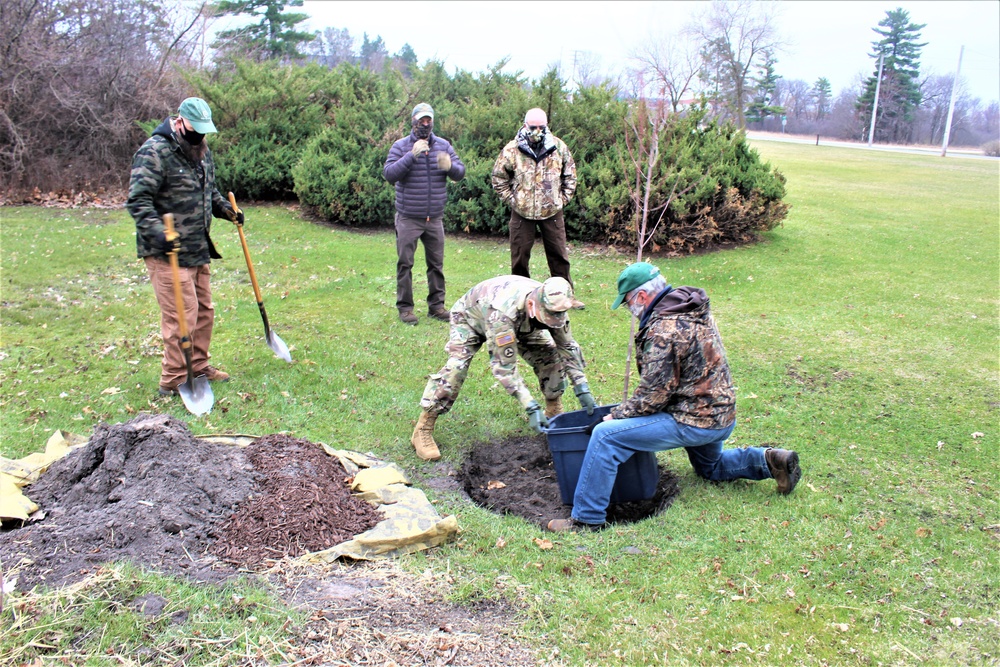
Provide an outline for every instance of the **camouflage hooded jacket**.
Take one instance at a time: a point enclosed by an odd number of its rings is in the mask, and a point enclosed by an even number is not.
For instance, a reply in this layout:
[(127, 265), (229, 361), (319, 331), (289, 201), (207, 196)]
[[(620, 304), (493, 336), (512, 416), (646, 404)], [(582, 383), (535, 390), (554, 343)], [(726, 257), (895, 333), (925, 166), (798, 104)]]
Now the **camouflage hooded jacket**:
[(659, 412), (668, 412), (680, 423), (700, 428), (715, 429), (725, 428), (735, 421), (735, 395), (727, 360), (718, 329), (711, 315), (707, 294), (702, 289), (684, 286), (673, 290), (665, 290), (648, 306), (635, 339), (638, 370), (642, 378), (633, 395), (610, 412), (617, 419), (649, 415)]
[(517, 369), (517, 358), (520, 353), (530, 359), (532, 348), (555, 347), (556, 356), (562, 363), (566, 375), (574, 386), (587, 381), (584, 373), (585, 363), (581, 349), (571, 334), (569, 319), (562, 329), (537, 329), (528, 316), (525, 304), (528, 295), (542, 284), (537, 281), (519, 276), (501, 276), (480, 282), (459, 299), (451, 309), (453, 328), (465, 328), (464, 334), (475, 332), (475, 337), (485, 341), (491, 358), (490, 363), (492, 373), (509, 394), (514, 396), (524, 408), (533, 399)]
[(220, 257), (210, 237), (211, 216), (228, 218), (230, 207), (215, 186), (214, 162), (210, 151), (206, 150), (204, 159), (198, 164), (188, 158), (175, 136), (167, 118), (135, 153), (131, 170), (129, 192), (126, 208), (136, 222), (137, 257), (164, 256), (163, 250), (156, 240), (164, 231), (163, 214), (172, 212), (180, 243), (179, 264), (185, 267), (200, 266)]
[(544, 149), (537, 155), (527, 144), (522, 128), (516, 138), (504, 146), (494, 165), (491, 178), (493, 188), (504, 202), (523, 218), (533, 220), (550, 218), (560, 212), (572, 198), (577, 186), (576, 166), (567, 145), (556, 136), (546, 133)]

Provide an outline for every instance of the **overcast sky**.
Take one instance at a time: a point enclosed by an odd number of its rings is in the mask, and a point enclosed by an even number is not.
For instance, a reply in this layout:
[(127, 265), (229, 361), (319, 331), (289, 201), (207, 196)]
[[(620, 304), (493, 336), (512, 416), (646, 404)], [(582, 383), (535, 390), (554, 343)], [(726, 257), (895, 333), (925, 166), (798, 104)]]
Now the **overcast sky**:
[[(628, 65), (628, 55), (652, 37), (672, 34), (710, 3), (697, 1), (632, 2), (628, 1), (452, 1), (307, 1), (298, 10), (310, 16), (306, 29), (346, 28), (359, 45), (363, 34), (382, 37), (389, 53), (396, 53), (406, 42), (414, 49), (421, 64), (432, 58), (443, 62), (450, 73), (460, 69), (479, 73), (509, 55), (508, 71), (522, 70), (528, 78), (536, 78), (551, 65), (561, 63), (564, 79), (572, 73), (574, 55), (600, 59), (601, 71), (620, 71)], [(777, 73), (787, 79), (800, 79), (812, 84), (821, 76), (830, 80), (835, 95), (874, 71), (875, 63), (868, 55), (876, 35), (872, 30), (888, 11), (901, 7), (909, 12), (912, 23), (927, 24), (922, 33), (921, 75), (955, 73), (961, 46), (965, 47), (960, 71), (968, 93), (985, 101), (1000, 100), (1000, 4), (997, 0), (905, 1), (824, 1), (788, 0), (778, 3), (778, 28), (788, 47), (778, 55)]]

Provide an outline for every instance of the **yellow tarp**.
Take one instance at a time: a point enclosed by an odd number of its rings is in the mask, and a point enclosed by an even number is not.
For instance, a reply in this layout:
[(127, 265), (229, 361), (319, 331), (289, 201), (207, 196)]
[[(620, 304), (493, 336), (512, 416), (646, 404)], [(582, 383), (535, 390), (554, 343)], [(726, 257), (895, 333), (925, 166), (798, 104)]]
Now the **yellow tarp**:
[(27, 520), (30, 514), (38, 509), (37, 505), (22, 493), (22, 488), (36, 481), (41, 474), (54, 462), (74, 449), (86, 445), (87, 439), (59, 430), (48, 439), (44, 452), (37, 452), (17, 460), (0, 457), (0, 520)]
[[(338, 459), (353, 478), (352, 489), (358, 497), (374, 505), (383, 512), (385, 518), (370, 530), (331, 548), (302, 556), (302, 560), (327, 562), (344, 557), (359, 560), (371, 560), (395, 557), (437, 546), (455, 537), (459, 531), (457, 519), (452, 515), (442, 518), (423, 492), (410, 486), (403, 470), (395, 464), (356, 452), (336, 449), (323, 445), (325, 451)], [(88, 442), (84, 438), (58, 430), (49, 439), (44, 453), (35, 453), (18, 460), (0, 458), (0, 519), (26, 519), (39, 508), (20, 491), (33, 482), (56, 460)], [(234, 436), (197, 436), (212, 442), (245, 446), (256, 438), (245, 435)]]

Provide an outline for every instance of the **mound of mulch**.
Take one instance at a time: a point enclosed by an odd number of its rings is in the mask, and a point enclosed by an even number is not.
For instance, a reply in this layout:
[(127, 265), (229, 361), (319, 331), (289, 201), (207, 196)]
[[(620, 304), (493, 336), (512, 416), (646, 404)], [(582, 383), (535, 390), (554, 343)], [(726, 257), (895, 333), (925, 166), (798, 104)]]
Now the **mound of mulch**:
[(246, 456), (260, 477), (259, 491), (221, 526), (218, 541), (208, 550), (225, 561), (240, 565), (257, 565), (267, 561), (327, 549), (375, 526), (382, 518), (382, 512), (349, 494), (347, 474), (341, 464), (313, 442), (276, 434), (259, 438), (245, 449)]
[[(545, 520), (553, 518), (568, 518), (572, 507), (563, 504), (551, 453), (544, 435), (498, 439), (475, 444), (458, 474), (465, 491), (476, 504), (498, 514), (507, 514), (521, 517), (536, 525), (542, 525)], [(678, 477), (672, 470), (660, 464), (658, 485), (653, 498), (646, 500), (610, 504), (606, 520), (611, 523), (633, 523), (665, 511), (679, 494)]]
[(378, 522), (377, 510), (351, 496), (342, 466), (317, 445), (283, 436), (265, 436), (246, 448), (196, 439), (184, 423), (167, 415), (141, 415), (124, 424), (98, 424), (88, 444), (57, 461), (25, 493), (41, 508), (26, 523), (8, 522), (0, 529), (0, 565), (5, 573), (17, 569), (20, 589), (25, 590), (39, 584), (59, 586), (80, 580), (107, 562), (125, 560), (161, 572), (187, 575), (199, 581), (220, 581), (233, 575), (238, 567), (251, 568), (267, 560), (332, 546)]

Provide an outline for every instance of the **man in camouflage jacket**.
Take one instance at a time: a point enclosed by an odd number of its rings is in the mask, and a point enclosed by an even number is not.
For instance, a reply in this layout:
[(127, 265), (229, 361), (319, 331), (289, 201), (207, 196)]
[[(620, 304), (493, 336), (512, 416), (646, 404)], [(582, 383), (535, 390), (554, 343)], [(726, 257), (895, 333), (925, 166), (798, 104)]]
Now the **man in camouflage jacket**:
[(209, 264), (211, 260), (221, 258), (209, 236), (212, 216), (237, 221), (237, 215), (215, 187), (214, 163), (204, 136), (216, 132), (207, 103), (199, 98), (188, 98), (183, 101), (176, 116), (163, 121), (134, 155), (126, 207), (136, 222), (137, 255), (144, 260), (161, 311), (161, 333), (164, 343), (159, 390), (160, 395), (176, 395), (178, 386), (186, 380), (187, 370), (180, 344), (180, 331), (172, 275), (167, 255), (175, 246), (166, 239), (163, 215), (172, 212), (178, 239), (178, 259), (185, 314), (191, 341), (192, 369), (196, 375), (204, 374), (210, 381), (227, 381), (228, 373), (209, 365), (209, 349), (214, 321)]
[(535, 108), (527, 111), (524, 123), (513, 140), (504, 146), (494, 165), (491, 178), (493, 188), (511, 211), (509, 226), (510, 233), (512, 274), (529, 277), (530, 256), (536, 233), (536, 228), (540, 228), (550, 274), (571, 282), (563, 210), (573, 197), (577, 186), (575, 163), (566, 144), (548, 130), (546, 113), (541, 109)]
[(547, 529), (557, 531), (602, 527), (620, 464), (637, 452), (685, 448), (697, 475), (712, 481), (776, 479), (778, 493), (787, 494), (793, 490), (801, 475), (796, 451), (756, 447), (723, 449), (736, 424), (735, 393), (721, 337), (710, 311), (708, 295), (700, 288), (684, 286), (675, 289), (668, 285), (655, 266), (641, 261), (626, 268), (618, 278), (618, 296), (611, 309), (619, 307), (624, 302), (641, 323), (635, 338), (636, 360), (641, 379), (631, 398), (618, 405), (593, 429), (575, 492), (571, 519), (557, 519), (547, 522)]
[[(533, 427), (540, 432), (548, 423), (547, 419), (562, 412), (561, 396), (568, 376), (582, 407), (592, 414), (595, 406), (584, 372), (585, 364), (581, 349), (571, 334), (567, 310), (584, 306), (574, 298), (572, 287), (562, 278), (550, 278), (543, 283), (519, 276), (500, 276), (479, 283), (462, 296), (451, 309), (451, 328), (449, 341), (445, 348), (450, 357), (444, 367), (430, 376), (420, 403), (422, 412), (411, 439), (418, 456), (426, 460), (439, 459), (440, 453), (432, 434), (437, 416), (450, 410), (467, 375), (472, 358), (485, 342), (489, 353), (492, 373), (508, 393), (516, 398), (525, 410)], [(544, 413), (527, 388), (517, 369), (518, 354), (527, 361), (537, 375), (546, 403)]]

